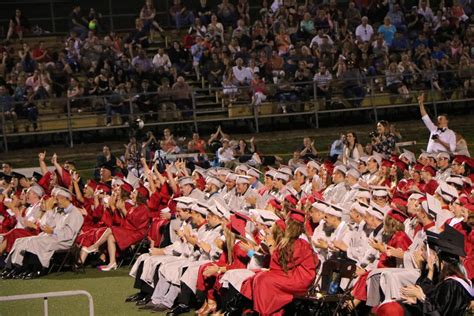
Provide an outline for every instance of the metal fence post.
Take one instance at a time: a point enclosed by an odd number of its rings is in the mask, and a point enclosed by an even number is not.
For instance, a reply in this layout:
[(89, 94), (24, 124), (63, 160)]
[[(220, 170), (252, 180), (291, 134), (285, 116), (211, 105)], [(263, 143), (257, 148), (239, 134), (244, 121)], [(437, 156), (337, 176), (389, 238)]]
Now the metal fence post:
[(194, 127), (194, 132), (197, 133), (198, 133), (198, 126), (197, 122), (196, 107), (195, 90), (192, 90), (191, 94), (192, 102), (193, 119)]
[(51, 15), (52, 31), (54, 33), (56, 33), (56, 27), (55, 18), (54, 9), (54, 5), (52, 0), (50, 0), (50, 11)]
[(2, 131), (3, 135), (4, 147), (5, 152), (8, 152), (8, 145), (7, 138), (6, 127), (5, 112), (3, 106), (2, 107)]
[(70, 148), (73, 148), (73, 135), (71, 117), (71, 112), (70, 101), (68, 97), (67, 102), (67, 125), (69, 134)]
[(319, 103), (317, 99), (317, 85), (315, 81), (313, 81), (313, 100), (314, 106), (315, 124), (316, 128), (319, 129), (319, 113), (318, 115), (319, 107)]
[(49, 313), (48, 308), (48, 298), (46, 297), (44, 297), (44, 315), (47, 316), (48, 316)]

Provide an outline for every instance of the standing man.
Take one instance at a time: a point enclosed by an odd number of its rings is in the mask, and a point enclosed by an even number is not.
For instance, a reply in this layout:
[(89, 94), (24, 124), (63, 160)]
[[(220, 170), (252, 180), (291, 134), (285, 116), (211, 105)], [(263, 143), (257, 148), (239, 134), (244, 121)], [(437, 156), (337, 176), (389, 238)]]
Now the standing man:
[(427, 148), (427, 153), (449, 152), (451, 153), (455, 151), (456, 147), (456, 138), (455, 134), (452, 130), (447, 127), (449, 122), (447, 114), (440, 114), (437, 119), (438, 126), (434, 125), (427, 113), (424, 106), (424, 94), (422, 94), (418, 97), (418, 101), (421, 115), (424, 123), (430, 132), (430, 136)]

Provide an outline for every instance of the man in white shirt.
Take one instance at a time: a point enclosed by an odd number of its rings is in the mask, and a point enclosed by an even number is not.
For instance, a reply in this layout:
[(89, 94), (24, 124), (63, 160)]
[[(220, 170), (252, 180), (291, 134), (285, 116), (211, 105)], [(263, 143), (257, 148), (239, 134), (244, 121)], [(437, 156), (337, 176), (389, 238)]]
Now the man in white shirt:
[(318, 34), (311, 40), (310, 47), (311, 48), (316, 45), (319, 46), (323, 43), (323, 38), (327, 38), (329, 44), (332, 45), (334, 44), (333, 40), (326, 34), (324, 34), (324, 32), (321, 28), (318, 32)]
[(155, 68), (156, 69), (160, 67), (164, 67), (167, 72), (171, 66), (171, 62), (168, 55), (165, 53), (163, 48), (159, 48), (157, 53), (154, 57), (152, 61), (153, 64)]
[(449, 121), (446, 114), (442, 114), (438, 116), (437, 120), (438, 126), (434, 125), (427, 113), (424, 106), (424, 94), (422, 94), (418, 97), (418, 101), (421, 115), (424, 123), (430, 132), (430, 136), (427, 148), (427, 153), (449, 152), (451, 153), (455, 151), (456, 147), (456, 137), (454, 132), (448, 128)]
[(250, 84), (251, 80), (253, 79), (253, 75), (251, 71), (248, 67), (244, 67), (244, 63), (242, 58), (237, 58), (236, 63), (236, 67), (235, 65), (232, 69), (233, 73), (236, 82), (233, 82), (237, 85), (246, 85)]
[(364, 15), (361, 20), (362, 23), (356, 28), (355, 33), (358, 42), (362, 43), (363, 42), (370, 42), (372, 37), (374, 33), (372, 26), (368, 24), (368, 17)]

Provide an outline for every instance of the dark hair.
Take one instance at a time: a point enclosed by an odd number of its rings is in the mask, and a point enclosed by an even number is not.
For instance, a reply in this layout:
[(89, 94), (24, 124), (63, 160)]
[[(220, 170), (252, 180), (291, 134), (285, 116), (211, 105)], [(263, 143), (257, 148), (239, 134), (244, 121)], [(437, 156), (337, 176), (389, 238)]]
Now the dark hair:
[(445, 117), (445, 119), (449, 121), (449, 117), (447, 113), (442, 113), (437, 116), (441, 116)]
[(139, 192), (137, 192), (136, 201), (137, 204), (139, 205), (143, 204), (147, 204), (148, 198), (149, 197), (144, 196)]

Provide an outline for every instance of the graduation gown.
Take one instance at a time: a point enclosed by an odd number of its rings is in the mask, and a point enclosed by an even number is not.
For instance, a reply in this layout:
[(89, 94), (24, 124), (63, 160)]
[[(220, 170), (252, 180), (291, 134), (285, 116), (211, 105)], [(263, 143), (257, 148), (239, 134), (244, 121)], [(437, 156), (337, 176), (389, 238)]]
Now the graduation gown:
[(280, 251), (278, 249), (274, 251), (271, 257), (270, 267), (268, 271), (260, 271), (252, 277), (244, 282), (242, 286), (242, 294), (253, 301), (254, 308), (261, 316), (272, 315), (283, 315), (283, 307), (293, 300), (294, 295), (305, 294), (310, 286), (312, 285), (316, 275), (316, 268), (318, 264), (318, 260), (313, 251), (311, 246), (306, 240), (299, 238), (294, 243), (293, 257), (287, 272), (284, 271), (279, 262)]
[[(40, 231), (38, 227), (33, 229), (34, 228), (25, 228), (21, 222), (22, 221), (17, 221), (15, 228), (0, 236), (0, 240), (6, 240), (6, 248), (5, 250), (7, 253), (10, 252), (13, 245), (16, 239), (26, 237), (33, 236), (37, 235)], [(38, 203), (27, 208), (25, 211), (24, 219), (34, 223), (40, 218), (41, 214), (40, 203)]]
[(149, 221), (149, 209), (145, 204), (141, 204), (133, 207), (128, 211), (125, 217), (120, 226), (111, 226), (112, 233), (114, 237), (119, 248), (123, 250), (136, 243), (143, 239), (146, 233), (148, 227)]
[[(83, 223), (83, 217), (81, 212), (71, 204), (70, 205), (64, 212), (64, 213), (57, 216), (57, 212), (52, 219), (53, 223), (49, 222), (44, 224), (51, 226), (50, 224), (55, 225), (54, 230), (52, 234), (40, 233), (39, 235), (35, 236), (17, 239), (14, 244), (9, 256), (12, 255), (12, 263), (22, 265), (23, 259), (23, 251), (26, 251), (36, 255), (43, 267), (47, 268), (55, 251), (69, 249), (74, 242), (80, 230)], [(15, 252), (15, 257), (11, 254)]]

